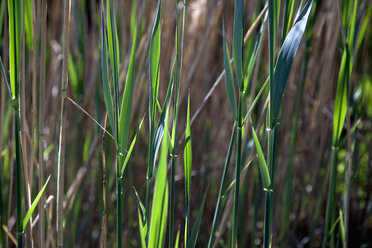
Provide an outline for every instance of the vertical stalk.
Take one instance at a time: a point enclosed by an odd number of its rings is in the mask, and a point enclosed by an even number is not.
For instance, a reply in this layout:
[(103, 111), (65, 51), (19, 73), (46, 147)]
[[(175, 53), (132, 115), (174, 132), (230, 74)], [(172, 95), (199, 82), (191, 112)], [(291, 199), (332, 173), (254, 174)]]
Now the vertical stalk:
[[(21, 158), (20, 125), (20, 118), (19, 114), (18, 100), (15, 107), (14, 106), (15, 120), (15, 149), (16, 155), (15, 159), (16, 167), (16, 192), (17, 214), (17, 239), (18, 247), (23, 247), (23, 239), (22, 216), (22, 187), (21, 172), (22, 168), (21, 163)], [(18, 72), (16, 75), (16, 80), (18, 83)]]
[(233, 221), (232, 238), (232, 242), (231, 247), (235, 248), (237, 245), (238, 225), (238, 221), (239, 199), (240, 177), (241, 172), (242, 146), (242, 111), (244, 98), (244, 94), (240, 89), (239, 94), (238, 119), (237, 122), (237, 142), (236, 161), (235, 182), (234, 206), (233, 213)]
[[(41, 36), (40, 67), (40, 74), (39, 97), (39, 145), (39, 152), (38, 156), (39, 164), (38, 172), (39, 182), (39, 192), (43, 186), (44, 180), (44, 175), (43, 171), (44, 165), (44, 161), (43, 157), (44, 151), (44, 140), (45, 104), (45, 81), (46, 67), (45, 63), (46, 51), (46, 21), (47, 7), (46, 0), (41, 0)], [(44, 248), (45, 234), (45, 222), (44, 207), (45, 198), (44, 194), (43, 194), (38, 205), (39, 213), (39, 246)], [(34, 50), (36, 50), (36, 43), (34, 43)]]
[(61, 92), (61, 99), (60, 122), (59, 147), (57, 170), (58, 168), (57, 177), (57, 224), (56, 228), (57, 232), (57, 247), (63, 247), (63, 209), (64, 187), (65, 146), (65, 126), (64, 124), (66, 116), (65, 117), (64, 108), (65, 101), (67, 94), (68, 79), (67, 68), (68, 48), (69, 36), (69, 28), (71, 5), (71, 0), (67, 1), (67, 0), (64, 3), (63, 45), (63, 58), (62, 69)]
[(264, 248), (271, 247), (272, 231), (273, 206), (274, 197), (274, 178), (275, 160), (276, 136), (277, 128), (276, 126), (272, 129), (268, 129), (268, 143), (267, 158), (270, 178), (272, 183), (269, 189), (265, 190), (265, 210), (264, 231)]
[(326, 212), (326, 221), (325, 226), (323, 243), (322, 247), (324, 248), (327, 247), (328, 235), (328, 231), (329, 233), (331, 223), (334, 223), (334, 214), (331, 214), (335, 212), (335, 190), (336, 186), (337, 168), (337, 155), (338, 149), (335, 147), (333, 147), (332, 154), (332, 165), (330, 175), (330, 183), (328, 193)]

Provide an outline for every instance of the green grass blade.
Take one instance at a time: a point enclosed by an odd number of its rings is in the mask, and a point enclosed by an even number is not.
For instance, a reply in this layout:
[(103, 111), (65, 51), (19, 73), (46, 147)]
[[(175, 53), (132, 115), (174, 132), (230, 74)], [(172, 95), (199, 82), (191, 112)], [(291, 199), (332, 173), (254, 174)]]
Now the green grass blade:
[(178, 248), (179, 247), (179, 243), (180, 231), (178, 230), (176, 237), (174, 248)]
[[(163, 247), (164, 238), (166, 223), (167, 216), (168, 198), (168, 192), (167, 171), (168, 149), (168, 139), (163, 139), (161, 153), (158, 168), (156, 174), (154, 192), (150, 222), (149, 235), (148, 243), (148, 247)], [(166, 115), (164, 132), (168, 132), (167, 123), (168, 119), (168, 115)]]
[(29, 220), (37, 205), (49, 181), (51, 176), (50, 175), (42, 188), (34, 200), (30, 208), (26, 214), (23, 221), (23, 231), (24, 231)]
[(244, 0), (235, 0), (234, 22), (233, 33), (233, 52), (234, 64), (238, 86), (241, 92), (243, 89), (243, 48), (244, 40), (243, 42), (244, 36)]
[(101, 64), (103, 89), (103, 93), (105, 105), (108, 116), (109, 122), (113, 131), (113, 134), (115, 138), (116, 136), (116, 131), (114, 123), (114, 116), (113, 103), (110, 86), (108, 72), (108, 63), (107, 50), (106, 33), (104, 23), (103, 14), (103, 10), (101, 14), (101, 19), (102, 23), (101, 25), (102, 33), (102, 37), (101, 58)]
[(255, 98), (247, 112), (243, 120), (243, 123), (245, 123), (250, 115), (250, 114), (254, 108), (263, 92), (266, 88), (269, 82), (269, 77), (268, 77), (258, 93)]
[(254, 45), (253, 50), (251, 54), (249, 62), (247, 66), (247, 71), (245, 75), (244, 82), (245, 95), (247, 96), (248, 94), (248, 90), (249, 84), (253, 70), (255, 65), (262, 39), (266, 24), (268, 17), (267, 11), (266, 13), (263, 20)]
[(289, 31), (289, 29), (291, 25), (292, 18), (294, 10), (294, 0), (286, 0), (285, 2), (283, 18), (282, 33), (282, 42), (280, 43), (283, 43)]
[(119, 56), (119, 47), (117, 33), (115, 13), (114, 8), (111, 8), (110, 1), (112, 0), (107, 0), (107, 25), (108, 43), (110, 58), (111, 63), (114, 75), (117, 74), (115, 77), (118, 76)]
[(285, 40), (279, 53), (278, 59), (276, 65), (273, 81), (274, 85), (270, 85), (270, 117), (271, 123), (269, 123), (270, 127), (272, 128), (277, 124), (285, 90), (293, 62), (298, 49), (299, 45), (304, 33), (309, 15), (312, 7), (313, 0), (310, 0), (304, 8), (300, 15), (289, 32)]
[(223, 36), (224, 56), (225, 76), (225, 85), (229, 103), (233, 114), (234, 120), (237, 120), (237, 115), (236, 98), (233, 80), (232, 71), (230, 62), (230, 58), (226, 42), (226, 37), (224, 23), (223, 25)]
[(214, 212), (214, 217), (208, 243), (208, 248), (212, 248), (214, 240), (216, 228), (217, 228), (217, 222), (218, 222), (221, 211), (221, 207), (224, 189), (225, 187), (230, 161), (231, 156), (233, 147), (235, 141), (236, 133), (236, 124), (235, 122), (233, 129), (230, 140), (228, 151), (225, 162), (224, 169), (220, 185), (219, 193), (218, 195), (215, 213)]
[(152, 152), (152, 158), (151, 165), (152, 169), (154, 168), (157, 155), (163, 136), (164, 135), (165, 127), (166, 116), (167, 116), (169, 111), (170, 99), (173, 91), (174, 79), (175, 64), (174, 62), (173, 66), (170, 82), (168, 86), (167, 93), (166, 95), (164, 104), (162, 110), (161, 108), (161, 113), (159, 121), (157, 127), (152, 145), (152, 148), (150, 152)]
[(32, 20), (33, 20), (31, 4), (31, 0), (25, 0), (25, 26), (26, 40), (26, 44), (28, 49), (32, 49), (33, 47), (33, 25)]
[(142, 118), (137, 131), (135, 135), (129, 148), (124, 161), (121, 167), (121, 177), (123, 177), (125, 169), (128, 163), (130, 157), (132, 153), (134, 146), (136, 142), (137, 136), (142, 127), (143, 121), (144, 118)]
[(185, 137), (184, 158), (185, 181), (186, 205), (188, 207), (189, 207), (190, 195), (191, 175), (192, 167), (192, 147), (191, 138), (190, 117), (190, 95), (188, 98), (187, 116), (187, 120), (185, 133), (186, 133)]
[(263, 184), (264, 188), (264, 190), (269, 190), (269, 189), (271, 185), (271, 180), (269, 174), (268, 168), (263, 154), (261, 146), (258, 139), (255, 131), (253, 127), (252, 128), (252, 134), (254, 141), (257, 153), (258, 163), (260, 171)]
[(135, 62), (136, 46), (137, 32), (137, 28), (135, 27), (133, 35), (133, 39), (132, 48), (129, 64), (124, 92), (121, 107), (119, 121), (119, 143), (122, 148), (125, 149), (127, 145), (128, 139), (130, 121), (132, 109), (133, 99), (133, 95), (135, 80)]
[(200, 225), (203, 213), (205, 203), (208, 190), (207, 189), (204, 195), (203, 200), (199, 209), (198, 214), (193, 227), (192, 232), (188, 241), (189, 241), (187, 244), (187, 248), (194, 248), (196, 245), (196, 243), (200, 227)]
[(347, 48), (345, 48), (343, 54), (339, 74), (336, 92), (335, 101), (333, 120), (333, 145), (337, 147), (345, 121), (347, 109), (348, 85), (350, 62), (350, 56), (349, 52)]
[(23, 0), (8, 0), (8, 4), (9, 36), (9, 53), (10, 75), (10, 82), (13, 98), (18, 99), (19, 79), (19, 66), (21, 46), (22, 35), (23, 23)]
[(145, 207), (142, 202), (137, 192), (134, 187), (134, 189), (135, 195), (137, 199), (138, 205), (138, 212), (139, 226), (140, 236), (142, 248), (146, 248), (146, 238), (148, 231), (148, 224), (146, 211)]
[(5, 85), (6, 85), (9, 95), (9, 97), (12, 97), (12, 91), (9, 84), (6, 76), (5, 69), (4, 69), (2, 60), (0, 57), (0, 70), (1, 70)]
[(160, 53), (161, 31), (161, 0), (159, 0), (157, 12), (152, 32), (149, 51), (149, 62), (150, 82), (150, 86), (149, 84), (150, 89), (149, 98), (150, 98), (149, 105), (150, 129), (153, 124), (154, 126), (156, 108), (158, 93), (159, 77), (160, 57)]

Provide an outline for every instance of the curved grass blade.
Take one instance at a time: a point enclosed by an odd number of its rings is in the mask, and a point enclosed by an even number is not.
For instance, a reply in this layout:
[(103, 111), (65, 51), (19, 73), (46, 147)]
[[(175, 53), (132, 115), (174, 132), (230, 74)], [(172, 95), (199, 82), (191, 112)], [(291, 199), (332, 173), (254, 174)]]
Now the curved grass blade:
[(234, 120), (237, 120), (237, 114), (236, 99), (234, 86), (232, 72), (230, 61), (230, 58), (226, 42), (226, 37), (224, 23), (223, 24), (223, 36), (224, 56), (225, 76), (225, 85), (229, 103), (233, 114)]
[(270, 88), (270, 117), (271, 123), (269, 123), (270, 127), (272, 128), (277, 124), (285, 90), (288, 79), (293, 62), (306, 27), (307, 22), (310, 12), (312, 6), (313, 0), (310, 0), (306, 5), (298, 18), (289, 32), (283, 44), (279, 54), (274, 73), (273, 84)]
[(122, 102), (121, 107), (119, 121), (119, 143), (121, 147), (125, 149), (127, 145), (128, 139), (130, 121), (132, 109), (133, 99), (133, 94), (135, 79), (135, 59), (136, 49), (137, 29), (137, 25), (135, 25), (133, 36), (132, 49), (129, 64), (127, 75)]
[(209, 189), (207, 189), (204, 195), (203, 200), (199, 209), (198, 214), (193, 227), (192, 232), (188, 241), (189, 241), (187, 244), (187, 248), (194, 248), (196, 245), (196, 243), (200, 227), (200, 225), (203, 213), (205, 203), (208, 190)]
[(23, 221), (23, 231), (24, 231), (29, 220), (37, 205), (41, 197), (44, 192), (47, 185), (49, 181), (51, 176), (49, 176), (44, 185), (34, 200), (30, 208), (26, 214)]
[(243, 89), (243, 48), (244, 40), (243, 42), (244, 36), (244, 1), (242, 0), (235, 0), (234, 22), (233, 33), (233, 52), (234, 64), (238, 86), (241, 92)]
[(259, 142), (255, 131), (253, 127), (252, 128), (252, 134), (254, 141), (257, 153), (258, 163), (260, 171), (263, 184), (264, 188), (265, 191), (270, 189), (271, 184), (271, 180), (269, 174), (268, 168), (263, 154), (261, 146)]
[(124, 161), (121, 167), (121, 177), (123, 177), (125, 169), (128, 163), (130, 157), (132, 153), (134, 146), (136, 142), (137, 136), (142, 127), (143, 122), (144, 118), (142, 118), (137, 131), (135, 135), (129, 148)]
[(114, 123), (114, 116), (113, 103), (110, 86), (108, 72), (108, 64), (107, 49), (106, 32), (104, 24), (103, 10), (102, 9), (101, 16), (101, 21), (102, 37), (101, 58), (102, 82), (103, 84), (103, 93), (105, 105), (108, 116), (109, 121), (115, 138), (116, 140), (116, 131)]

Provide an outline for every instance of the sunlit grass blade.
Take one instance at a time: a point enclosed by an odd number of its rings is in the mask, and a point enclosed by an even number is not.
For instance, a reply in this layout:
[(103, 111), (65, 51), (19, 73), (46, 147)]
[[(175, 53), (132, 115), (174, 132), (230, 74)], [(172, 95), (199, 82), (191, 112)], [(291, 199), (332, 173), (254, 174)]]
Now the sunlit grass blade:
[(280, 43), (283, 43), (289, 31), (291, 24), (294, 7), (294, 0), (287, 0), (285, 1), (283, 17), (282, 34), (282, 42)]
[(26, 0), (24, 1), (25, 5), (25, 26), (26, 40), (26, 44), (28, 49), (32, 49), (33, 47), (33, 29), (32, 20), (33, 20), (31, 4), (31, 0)]
[[(128, 139), (130, 121), (132, 109), (133, 99), (133, 94), (135, 79), (135, 60), (136, 48), (137, 30), (137, 26), (135, 26), (133, 36), (132, 49), (129, 64), (127, 75), (121, 107), (119, 121), (119, 144), (121, 148), (125, 149), (127, 145)], [(141, 123), (142, 125), (142, 120)]]
[(44, 185), (34, 200), (30, 208), (27, 212), (24, 218), (23, 223), (23, 231), (24, 231), (28, 222), (36, 207), (41, 197), (44, 192), (47, 185), (49, 181), (51, 176), (49, 176)]
[(185, 246), (187, 246), (188, 242), (190, 219), (190, 188), (191, 182), (192, 160), (192, 149), (191, 138), (190, 117), (190, 95), (188, 96), (187, 115), (187, 120), (185, 133), (186, 133), (185, 137), (184, 158), (184, 162), (185, 184), (185, 209), (186, 213), (185, 230)]
[(125, 159), (122, 165), (121, 166), (121, 174), (120, 172), (121, 177), (123, 177), (125, 169), (128, 163), (130, 157), (132, 153), (134, 146), (136, 142), (137, 136), (142, 127), (143, 121), (144, 118), (142, 118), (137, 131), (133, 139), (131, 144), (125, 157)]
[(233, 39), (233, 50), (234, 66), (239, 89), (242, 90), (243, 84), (243, 47), (244, 41), (243, 43), (244, 35), (244, 1), (242, 0), (235, 0), (234, 24)]
[(8, 0), (8, 7), (9, 29), (9, 52), (10, 74), (10, 79), (11, 87), (13, 95), (13, 98), (18, 99), (19, 79), (19, 66), (21, 46), (23, 23), (23, 0)]
[(114, 137), (116, 137), (114, 121), (114, 113), (112, 96), (110, 87), (108, 71), (108, 66), (107, 47), (106, 34), (104, 22), (103, 11), (101, 13), (101, 26), (102, 34), (101, 32), (102, 37), (101, 56), (101, 69), (103, 88), (103, 93), (105, 105), (111, 127), (113, 131)]
[(254, 141), (257, 153), (258, 163), (262, 180), (264, 188), (264, 190), (270, 190), (271, 182), (268, 169), (263, 153), (261, 146), (258, 139), (255, 131), (253, 127), (252, 128), (252, 134)]
[(178, 229), (175, 242), (174, 248), (178, 248), (179, 246), (179, 242), (180, 232)]
[(196, 242), (197, 240), (200, 227), (200, 225), (203, 213), (205, 203), (208, 190), (206, 190), (201, 204), (199, 208), (198, 214), (193, 227), (191, 234), (186, 247), (189, 248), (193, 248), (196, 246)]
[[(148, 247), (163, 247), (164, 242), (164, 238), (166, 224), (168, 203), (168, 191), (167, 170), (168, 150), (168, 139), (163, 139), (161, 151), (160, 158), (156, 173), (153, 199), (151, 213), (149, 232), (148, 243)], [(164, 132), (168, 132), (167, 121), (168, 123), (168, 115), (166, 115)]]
[(142, 202), (136, 190), (134, 189), (135, 194), (137, 199), (138, 205), (138, 211), (139, 227), (141, 244), (142, 248), (146, 248), (146, 239), (148, 231), (148, 224), (146, 211), (145, 207)]
[(347, 46), (343, 53), (339, 74), (336, 92), (335, 101), (333, 120), (333, 146), (338, 146), (338, 144), (345, 121), (347, 109), (348, 88), (348, 81), (350, 69), (350, 56)]
[(230, 58), (226, 42), (226, 37), (224, 23), (223, 26), (223, 38), (224, 56), (225, 76), (225, 85), (229, 103), (233, 114), (234, 120), (237, 120), (236, 99), (234, 86), (232, 72), (230, 61)]

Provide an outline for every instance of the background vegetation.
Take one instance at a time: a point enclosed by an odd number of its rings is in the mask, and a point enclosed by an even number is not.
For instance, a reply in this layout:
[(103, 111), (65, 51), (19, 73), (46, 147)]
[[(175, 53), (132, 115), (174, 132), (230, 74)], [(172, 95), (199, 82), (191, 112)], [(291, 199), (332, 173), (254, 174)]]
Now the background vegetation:
[(0, 4), (0, 52), (1, 56), (0, 101), (0, 247), (104, 247), (312, 247), (369, 247), (372, 243), (372, 59), (371, 1), (365, 0), (316, 0), (312, 1), (276, 0), (236, 1), (218, 0), (157, 1), (135, 0), (92, 1), (2, 0)]

